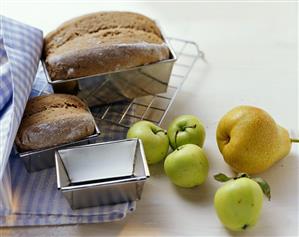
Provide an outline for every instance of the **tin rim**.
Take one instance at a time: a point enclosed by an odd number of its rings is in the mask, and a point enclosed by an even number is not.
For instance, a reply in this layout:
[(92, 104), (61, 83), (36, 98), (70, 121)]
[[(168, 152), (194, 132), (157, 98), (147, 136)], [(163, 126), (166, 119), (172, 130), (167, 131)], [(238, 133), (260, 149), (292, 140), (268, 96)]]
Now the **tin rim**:
[[(59, 151), (74, 149), (79, 149), (83, 147), (99, 146), (109, 144), (131, 141), (137, 141), (137, 144), (140, 148), (141, 156), (145, 175), (132, 177), (128, 178), (124, 178), (106, 181), (98, 181), (94, 183), (82, 184), (78, 184), (71, 186), (61, 186), (61, 183), (60, 172), (58, 172), (59, 168), (58, 160), (60, 156), (58, 150), (55, 151), (55, 166), (57, 173), (57, 188), (62, 191), (71, 191), (79, 189), (86, 189), (92, 187), (101, 186), (112, 185), (116, 185), (122, 183), (127, 183), (138, 182), (147, 180), (150, 176), (149, 170), (145, 156), (143, 145), (141, 140), (136, 138), (129, 138), (131, 139), (126, 139), (104, 142), (96, 143), (84, 145), (76, 146), (70, 148), (70, 147), (59, 149)], [(67, 172), (65, 167), (64, 166), (63, 162), (61, 162), (63, 169)]]

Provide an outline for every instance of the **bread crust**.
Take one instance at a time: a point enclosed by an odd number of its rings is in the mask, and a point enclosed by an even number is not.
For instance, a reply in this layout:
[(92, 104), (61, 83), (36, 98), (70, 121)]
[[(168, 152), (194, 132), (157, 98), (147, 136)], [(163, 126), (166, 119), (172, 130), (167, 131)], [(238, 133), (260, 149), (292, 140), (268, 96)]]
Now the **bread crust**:
[(52, 80), (62, 80), (119, 70), (152, 63), (169, 58), (169, 50), (162, 37), (159, 29), (156, 25), (154, 21), (142, 15), (128, 12), (100, 12), (79, 17), (71, 20), (63, 24), (45, 37), (44, 51), (43, 55), (48, 72)]
[(22, 121), (17, 134), (16, 140), (16, 144), (21, 151), (35, 150), (47, 148), (62, 144), (80, 140), (94, 133), (95, 127), (93, 117), (87, 109), (86, 105), (78, 98), (72, 95), (56, 94), (50, 94), (52, 95), (41, 96), (32, 98), (27, 104)]

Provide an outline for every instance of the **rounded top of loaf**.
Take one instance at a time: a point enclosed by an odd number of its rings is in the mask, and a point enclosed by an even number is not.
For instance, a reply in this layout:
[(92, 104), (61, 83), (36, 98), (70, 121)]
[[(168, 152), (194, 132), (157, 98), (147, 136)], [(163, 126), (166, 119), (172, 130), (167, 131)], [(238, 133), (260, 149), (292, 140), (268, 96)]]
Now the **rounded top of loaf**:
[(24, 118), (51, 108), (73, 108), (87, 110), (87, 107), (85, 103), (80, 99), (76, 96), (68, 94), (48, 94), (50, 95), (45, 95), (34, 97), (28, 100), (24, 113)]
[(92, 114), (88, 111), (88, 107), (77, 97), (73, 95), (63, 94), (49, 94), (51, 95), (46, 95), (34, 97), (28, 101), (20, 126), (18, 130), (15, 142), (19, 149), (23, 151), (45, 148), (65, 143), (79, 140), (90, 135), (94, 132), (94, 120)]
[(83, 35), (96, 33), (103, 30), (112, 29), (123, 29), (121, 28), (136, 30), (154, 34), (156, 36), (162, 39), (161, 33), (155, 22), (149, 18), (141, 14), (131, 12), (109, 11), (107, 12), (98, 12), (89, 14), (74, 18), (66, 22), (61, 25), (55, 30), (46, 35), (45, 39), (44, 54), (47, 55), (57, 48), (71, 40), (75, 38)]

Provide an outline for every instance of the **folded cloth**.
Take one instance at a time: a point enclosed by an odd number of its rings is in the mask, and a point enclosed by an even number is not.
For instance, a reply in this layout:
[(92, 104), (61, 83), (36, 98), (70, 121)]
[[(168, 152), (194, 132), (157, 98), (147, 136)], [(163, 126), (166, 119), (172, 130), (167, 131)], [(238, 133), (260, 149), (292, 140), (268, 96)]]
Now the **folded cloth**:
[[(0, 170), (3, 174), (0, 177), (0, 227), (15, 226), (50, 225), (60, 225), (82, 223), (90, 223), (114, 221), (124, 218), (126, 214), (135, 210), (135, 202), (122, 203), (115, 205), (105, 206), (76, 210), (72, 210), (67, 202), (57, 188), (55, 168), (49, 169), (33, 173), (27, 173), (22, 162), (17, 154), (11, 154), (9, 163), (7, 163), (8, 158), (28, 97), (52, 93), (52, 88), (47, 82), (41, 64), (34, 82), (36, 70), (38, 66), (42, 44), (42, 35), (40, 31), (31, 29), (27, 31), (28, 26), (23, 25), (5, 17), (1, 24), (8, 25), (4, 27), (4, 35), (10, 35), (8, 39), (10, 43), (6, 46), (7, 38), (3, 38), (4, 47), (10, 72), (9, 74), (12, 84), (12, 97), (11, 102), (7, 102), (0, 118)], [(101, 131), (103, 135), (100, 141), (114, 140), (124, 138), (126, 130), (121, 127), (101, 122)], [(21, 51), (19, 39), (25, 44), (32, 44), (32, 38), (39, 39), (37, 44), (33, 44), (31, 50), (33, 51), (36, 49), (35, 53), (23, 55)], [(30, 36), (30, 42), (25, 41), (29, 32)], [(7, 32), (9, 24), (13, 33)], [(14, 27), (18, 28), (22, 27), (22, 30), (15, 30)], [(34, 36), (30, 34), (36, 33)], [(37, 46), (40, 47), (37, 51)]]
[(11, 202), (10, 177), (8, 170), (7, 172), (8, 160), (13, 144), (22, 116), (35, 76), (42, 49), (43, 41), (43, 36), (42, 31), (24, 24), (18, 22), (3, 16), (0, 17), (1, 59), (0, 68), (1, 96), (0, 127), (0, 214), (5, 214), (9, 213)]
[(0, 66), (1, 70), (0, 89), (0, 113), (8, 103), (11, 100), (13, 88), (12, 90), (12, 83), (10, 75), (10, 72), (9, 68), (7, 55), (5, 50), (4, 47), (3, 39), (2, 34), (2, 28), (0, 24)]

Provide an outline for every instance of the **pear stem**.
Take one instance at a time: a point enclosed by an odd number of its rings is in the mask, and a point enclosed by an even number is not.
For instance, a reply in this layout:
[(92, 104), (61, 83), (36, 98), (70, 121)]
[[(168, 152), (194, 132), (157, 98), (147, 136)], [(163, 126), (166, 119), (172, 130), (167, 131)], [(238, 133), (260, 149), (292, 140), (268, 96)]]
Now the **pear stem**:
[(291, 142), (298, 143), (299, 143), (299, 139), (290, 138)]

